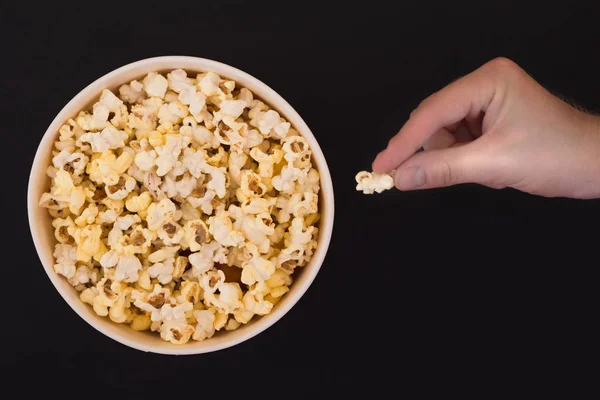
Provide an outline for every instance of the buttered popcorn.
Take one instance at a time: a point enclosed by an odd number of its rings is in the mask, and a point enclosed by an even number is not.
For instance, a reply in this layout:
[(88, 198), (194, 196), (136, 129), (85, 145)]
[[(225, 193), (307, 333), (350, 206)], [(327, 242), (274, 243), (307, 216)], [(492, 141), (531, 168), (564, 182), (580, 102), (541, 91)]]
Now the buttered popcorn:
[(394, 187), (394, 181), (392, 176), (388, 174), (383, 173), (369, 172), (365, 171), (361, 171), (354, 177), (357, 183), (356, 190), (361, 191), (366, 194), (380, 193), (386, 190), (388, 190)]
[[(320, 176), (312, 165), (310, 144), (279, 113), (254, 96), (251, 91), (212, 72), (191, 75), (180, 69), (164, 74), (152, 72), (119, 88), (118, 95), (105, 89), (91, 109), (82, 111), (60, 128), (47, 173), (51, 180), (51, 189), (40, 197), (39, 205), (50, 210), (56, 240), (53, 269), (80, 292), (80, 299), (91, 306), (96, 313), (116, 323), (128, 324), (136, 331), (152, 331), (166, 341), (177, 344), (208, 339), (219, 331), (234, 330), (258, 316), (268, 314), (289, 289), (295, 268), (306, 265), (315, 251), (318, 233)], [(358, 190), (370, 193), (392, 188), (391, 178), (363, 172), (357, 175)]]

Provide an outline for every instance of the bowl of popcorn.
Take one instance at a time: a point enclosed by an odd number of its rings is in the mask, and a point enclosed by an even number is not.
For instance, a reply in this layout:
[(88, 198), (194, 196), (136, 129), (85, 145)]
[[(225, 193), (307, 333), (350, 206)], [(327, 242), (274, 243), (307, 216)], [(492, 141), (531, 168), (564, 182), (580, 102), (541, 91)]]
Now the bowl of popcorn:
[(326, 160), (313, 134), (297, 112), (273, 90), (255, 78), (231, 66), (202, 58), (169, 56), (142, 60), (119, 68), (96, 80), (73, 98), (54, 119), (43, 136), (34, 159), (28, 187), (28, 215), (33, 240), (44, 269), (60, 294), (78, 315), (103, 334), (134, 349), (166, 354), (198, 354), (226, 348), (250, 339), (275, 323), (296, 304), (315, 278), (325, 258), (333, 228), (334, 203), (333, 188)]

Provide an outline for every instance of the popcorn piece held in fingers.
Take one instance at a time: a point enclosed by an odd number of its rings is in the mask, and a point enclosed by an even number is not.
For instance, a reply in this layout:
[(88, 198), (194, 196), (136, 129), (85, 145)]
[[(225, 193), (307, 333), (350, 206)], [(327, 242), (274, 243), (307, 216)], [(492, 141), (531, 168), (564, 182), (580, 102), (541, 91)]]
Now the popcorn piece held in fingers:
[(361, 191), (366, 194), (372, 194), (375, 192), (380, 193), (386, 190), (388, 190), (394, 187), (394, 181), (391, 175), (373, 172), (361, 171), (354, 177), (357, 183), (356, 190)]

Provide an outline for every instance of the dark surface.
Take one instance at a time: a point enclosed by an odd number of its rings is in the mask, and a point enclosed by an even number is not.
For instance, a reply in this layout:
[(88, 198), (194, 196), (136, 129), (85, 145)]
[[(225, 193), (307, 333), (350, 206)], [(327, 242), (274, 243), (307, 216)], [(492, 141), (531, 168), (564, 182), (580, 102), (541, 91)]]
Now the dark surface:
[[(510, 190), (499, 191), (471, 185), (412, 193), (391, 192), (369, 197), (355, 192), (354, 174), (369, 164), (424, 97), (496, 56), (511, 57), (545, 86), (593, 110), (600, 111), (598, 47), (600, 5), (526, 7), (524, 2), (496, 1), (477, 6), (435, 5), (425, 1), (393, 7), (369, 2), (362, 5), (337, 7), (296, 1), (286, 6), (256, 2), (192, 2), (183, 8), (167, 2), (159, 6), (115, 7), (93, 2), (88, 6), (29, 5), (19, 1), (0, 5), (2, 128), (4, 143), (3, 170), (12, 186), (4, 188), (3, 209), (9, 214), (3, 264), (4, 311), (0, 331), (2, 376), (9, 385), (17, 377), (33, 378), (22, 389), (46, 387), (49, 393), (155, 393), (163, 389), (177, 397), (188, 389), (198, 398), (214, 392), (224, 399), (249, 394), (283, 397), (319, 392), (325, 385), (335, 387), (338, 394), (358, 387), (379, 391), (389, 387), (402, 393), (407, 375), (427, 377), (422, 389), (439, 386), (438, 374), (459, 373), (458, 387), (473, 381), (473, 373), (493, 376), (505, 383), (521, 379), (542, 366), (560, 369), (577, 363), (556, 361), (567, 355), (586, 355), (584, 337), (597, 317), (596, 275), (600, 202), (541, 198)], [(335, 186), (336, 210), (334, 234), (328, 256), (315, 282), (294, 309), (274, 326), (246, 343), (213, 354), (181, 357), (150, 355), (125, 347), (101, 335), (70, 310), (46, 277), (31, 242), (25, 208), (27, 176), (39, 139), (55, 115), (83, 87), (122, 64), (157, 55), (193, 55), (217, 60), (240, 68), (268, 84), (290, 102), (310, 126), (327, 158)], [(379, 371), (395, 374), (393, 379), (384, 378)]]

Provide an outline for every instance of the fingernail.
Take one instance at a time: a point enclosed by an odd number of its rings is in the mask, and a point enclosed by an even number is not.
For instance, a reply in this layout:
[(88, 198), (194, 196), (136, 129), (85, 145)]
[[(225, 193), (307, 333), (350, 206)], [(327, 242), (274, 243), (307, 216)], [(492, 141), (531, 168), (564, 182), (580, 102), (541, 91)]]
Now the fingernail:
[(424, 169), (419, 166), (414, 166), (416, 167), (411, 167), (403, 171), (396, 175), (395, 183), (398, 188), (402, 190), (403, 189), (409, 190), (423, 186), (426, 182), (426, 174)]

